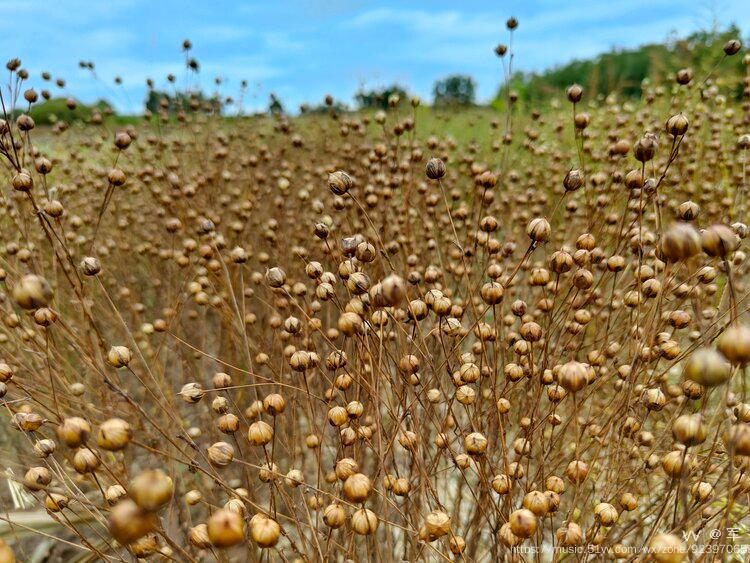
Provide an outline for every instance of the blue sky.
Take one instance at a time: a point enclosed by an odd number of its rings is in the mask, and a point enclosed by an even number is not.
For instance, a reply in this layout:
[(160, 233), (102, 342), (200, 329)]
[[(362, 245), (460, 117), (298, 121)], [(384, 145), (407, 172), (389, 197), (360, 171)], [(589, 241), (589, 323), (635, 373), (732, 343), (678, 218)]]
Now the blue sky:
[[(447, 1), (275, 0), (250, 2), (146, 0), (0, 0), (0, 52), (7, 58), (19, 56), (38, 87), (42, 69), (67, 80), (64, 94), (89, 102), (104, 96), (122, 112), (142, 107), (147, 76), (163, 87), (167, 73), (174, 72), (183, 83), (185, 78), (181, 41), (189, 37), (194, 43), (193, 55), (201, 62), (199, 80), (204, 89), (212, 92), (214, 76), (225, 79), (224, 95), (235, 95), (243, 78), (250, 83), (245, 103), (247, 109), (266, 107), (269, 93), (275, 91), (290, 110), (305, 101), (320, 101), (328, 92), (348, 103), (359, 86), (378, 86), (397, 82), (408, 86), (409, 90), (429, 100), (434, 81), (453, 72), (469, 73), (477, 80), (479, 99), (490, 99), (502, 79), (502, 71), (492, 47), (509, 39), (504, 23), (510, 14), (520, 21), (514, 40), (516, 69), (539, 70), (616, 47), (628, 47), (667, 38), (671, 32), (682, 36), (696, 29), (736, 22), (746, 35), (750, 27), (750, 0), (606, 0)], [(94, 60), (99, 82), (78, 67), (78, 60)], [(122, 76), (123, 87), (114, 88), (114, 76)]]

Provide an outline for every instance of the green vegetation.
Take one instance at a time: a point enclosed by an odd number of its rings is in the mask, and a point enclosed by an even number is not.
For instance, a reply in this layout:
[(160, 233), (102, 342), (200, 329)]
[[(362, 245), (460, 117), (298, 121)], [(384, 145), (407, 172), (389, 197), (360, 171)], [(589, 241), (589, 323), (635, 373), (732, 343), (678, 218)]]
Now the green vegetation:
[(397, 84), (386, 87), (377, 89), (372, 89), (368, 91), (362, 90), (358, 91), (355, 95), (355, 101), (360, 109), (372, 108), (383, 109), (388, 109), (390, 101), (394, 101), (397, 99), (400, 101), (406, 100), (409, 96), (407, 89)]
[[(726, 30), (713, 32), (706, 31), (696, 32), (683, 39), (671, 40), (661, 43), (649, 43), (634, 49), (615, 49), (591, 59), (579, 60), (539, 73), (515, 72), (511, 80), (511, 89), (517, 93), (520, 101), (537, 103), (561, 94), (566, 87), (574, 83), (581, 84), (591, 98), (616, 92), (626, 97), (638, 98), (642, 95), (643, 81), (648, 79), (656, 83), (662, 82), (670, 74), (682, 68), (691, 68), (696, 76), (706, 76), (718, 61), (721, 46), (729, 39), (741, 36), (740, 31), (735, 25)], [(722, 74), (725, 78), (742, 76), (743, 64), (741, 58), (724, 61)], [(492, 105), (501, 106), (508, 95), (503, 85)], [(732, 94), (738, 97), (742, 92), (735, 79)]]
[(34, 104), (30, 110), (29, 114), (37, 125), (53, 125), (59, 121), (73, 122), (74, 121), (90, 121), (93, 115), (97, 113), (103, 116), (114, 114), (107, 102), (103, 100), (98, 101), (92, 105), (83, 104), (71, 99), (61, 98), (51, 98), (49, 100)]
[(435, 106), (450, 106), (454, 107), (461, 106), (474, 105), (475, 97), (476, 84), (473, 78), (467, 75), (451, 75), (435, 83), (433, 91)]
[(209, 107), (216, 113), (220, 113), (223, 107), (222, 100), (217, 96), (207, 96), (202, 92), (178, 92), (171, 94), (161, 91), (153, 90), (149, 90), (145, 103), (146, 109), (153, 114), (165, 111), (169, 114), (174, 114), (180, 112), (196, 111), (199, 109)]

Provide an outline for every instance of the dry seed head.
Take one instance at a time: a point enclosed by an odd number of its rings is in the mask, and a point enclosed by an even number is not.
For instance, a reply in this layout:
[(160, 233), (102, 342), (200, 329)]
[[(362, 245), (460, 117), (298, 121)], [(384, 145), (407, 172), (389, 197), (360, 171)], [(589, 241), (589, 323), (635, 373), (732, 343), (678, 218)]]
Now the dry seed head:
[(85, 419), (78, 417), (72, 417), (66, 419), (58, 426), (57, 431), (58, 438), (70, 448), (76, 448), (86, 443), (91, 434), (91, 426)]
[(335, 195), (340, 196), (346, 194), (353, 186), (353, 180), (347, 173), (341, 170), (338, 170), (328, 175), (328, 184), (329, 188)]
[(111, 347), (107, 354), (107, 360), (110, 365), (116, 368), (121, 368), (129, 365), (132, 359), (132, 354), (129, 348), (120, 345)]
[(691, 354), (684, 365), (683, 376), (687, 379), (703, 386), (710, 387), (719, 385), (727, 381), (731, 375), (731, 367), (721, 354), (714, 350), (709, 348), (700, 348)]
[(346, 499), (353, 503), (360, 503), (365, 501), (370, 495), (372, 491), (372, 485), (370, 479), (365, 475), (361, 473), (355, 473), (347, 478), (343, 486), (343, 492)]
[(741, 42), (737, 39), (731, 39), (726, 42), (723, 48), (724, 52), (727, 56), (732, 56), (739, 52), (742, 47)]
[(109, 519), (109, 530), (113, 537), (123, 545), (127, 545), (152, 532), (158, 524), (158, 519), (155, 514), (145, 511), (139, 507), (131, 499), (125, 499), (114, 505), (110, 512)]
[(250, 532), (252, 540), (261, 548), (267, 548), (275, 546), (279, 540), (281, 529), (278, 523), (274, 520), (262, 514), (256, 514), (250, 521)]
[(581, 101), (583, 94), (583, 90), (581, 86), (577, 84), (573, 84), (566, 89), (566, 95), (569, 101), (573, 103), (577, 103)]
[(247, 436), (250, 443), (256, 446), (262, 446), (270, 443), (273, 437), (273, 428), (267, 423), (263, 421), (256, 421), (249, 426)]
[(446, 166), (444, 162), (440, 159), (436, 157), (431, 157), (428, 161), (425, 168), (427, 177), (432, 180), (438, 180), (445, 176), (446, 172)]
[(111, 418), (102, 423), (99, 428), (97, 435), (97, 445), (103, 449), (111, 451), (118, 451), (123, 449), (130, 443), (133, 433), (129, 423), (119, 418)]
[(242, 516), (235, 512), (225, 509), (219, 509), (211, 515), (207, 522), (207, 531), (208, 537), (212, 545), (219, 548), (224, 548), (236, 545), (243, 541), (245, 536), (245, 530)]
[(523, 538), (527, 538), (533, 535), (537, 528), (537, 517), (531, 510), (525, 509), (520, 509), (511, 513), (509, 520), (511, 530), (516, 537)]
[(359, 535), (372, 535), (377, 531), (379, 522), (375, 513), (368, 509), (364, 508), (360, 508), (352, 513), (351, 520), (351, 526), (354, 532)]
[(174, 485), (172, 479), (160, 469), (142, 471), (130, 484), (129, 493), (138, 506), (145, 510), (152, 511), (156, 511), (170, 501), (174, 492)]
[(226, 442), (216, 442), (209, 447), (207, 453), (207, 457), (210, 464), (215, 467), (220, 468), (228, 466), (234, 460), (234, 447), (230, 444)]
[(733, 324), (725, 330), (717, 340), (717, 347), (720, 353), (733, 364), (744, 366), (750, 363), (750, 327), (743, 324)]
[(649, 543), (649, 552), (657, 563), (679, 563), (685, 560), (687, 556), (687, 551), (686, 547), (680, 538), (673, 534), (660, 533), (654, 536)]
[(735, 251), (739, 245), (739, 239), (735, 233), (728, 227), (720, 224), (708, 227), (702, 233), (702, 248), (707, 255), (714, 257), (726, 258), (728, 254)]
[(179, 393), (185, 402), (192, 404), (199, 402), (203, 397), (205, 393), (202, 387), (197, 383), (192, 382), (184, 385)]
[(43, 307), (47, 307), (53, 296), (53, 292), (49, 282), (44, 278), (35, 274), (30, 274), (25, 276), (14, 285), (13, 290), (13, 297), (18, 305), (22, 308), (27, 310), (36, 309)]

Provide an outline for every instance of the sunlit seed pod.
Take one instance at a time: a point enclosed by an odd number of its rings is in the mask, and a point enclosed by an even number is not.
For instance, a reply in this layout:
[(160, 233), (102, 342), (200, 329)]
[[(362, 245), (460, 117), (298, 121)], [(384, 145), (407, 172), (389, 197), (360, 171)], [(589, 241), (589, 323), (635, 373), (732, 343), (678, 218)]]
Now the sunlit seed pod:
[(576, 361), (570, 361), (560, 367), (558, 375), (558, 383), (569, 392), (575, 393), (583, 389), (588, 383), (588, 371), (585, 365)]
[(633, 494), (628, 492), (624, 492), (619, 496), (618, 502), (622, 510), (627, 511), (631, 511), (636, 509), (637, 505), (637, 497)]
[(101, 424), (97, 433), (97, 445), (103, 449), (111, 451), (118, 451), (124, 449), (132, 441), (133, 433), (130, 424), (123, 420), (118, 418), (113, 418), (105, 421)]
[(411, 485), (408, 479), (402, 477), (397, 479), (393, 482), (392, 489), (393, 493), (398, 496), (404, 497), (408, 496), (408, 495), (411, 490)]
[(583, 171), (579, 169), (570, 169), (565, 176), (563, 182), (563, 186), (566, 192), (573, 192), (583, 187), (585, 182), (585, 177)]
[(424, 522), (425, 540), (431, 542), (451, 532), (451, 518), (445, 512), (438, 510), (433, 510), (426, 515)]
[(666, 403), (666, 397), (660, 388), (650, 388), (643, 391), (641, 400), (645, 407), (650, 411), (659, 411), (663, 409)]
[(485, 283), (481, 288), (480, 292), (482, 299), (489, 305), (495, 305), (499, 303), (503, 300), (504, 293), (505, 291), (503, 285), (497, 282), (494, 281)]
[(329, 423), (333, 426), (340, 427), (348, 423), (349, 419), (349, 415), (345, 408), (341, 406), (336, 406), (329, 409), (327, 415), (327, 419)]
[(565, 492), (565, 483), (561, 478), (554, 475), (548, 476), (545, 481), (545, 487), (550, 490), (558, 494), (561, 494)]
[(24, 476), (23, 483), (26, 488), (32, 491), (36, 491), (41, 490), (48, 486), (52, 481), (52, 474), (48, 468), (39, 466), (41, 467), (33, 467), (28, 470)]
[(511, 527), (510, 522), (505, 522), (501, 527), (498, 534), (498, 538), (501, 544), (508, 548), (514, 547), (520, 544), (524, 539), (517, 536), (513, 533)]
[(53, 297), (53, 291), (51, 286), (45, 278), (33, 274), (29, 274), (20, 279), (13, 287), (13, 298), (20, 307), (28, 310), (37, 309), (48, 306)]
[(487, 451), (488, 441), (481, 433), (475, 432), (466, 436), (464, 440), (464, 446), (466, 451), (469, 455), (478, 456), (482, 455)]
[(91, 426), (85, 419), (78, 417), (71, 417), (63, 420), (61, 424), (57, 427), (57, 435), (61, 442), (71, 448), (76, 448), (87, 442), (91, 434)]
[(692, 353), (685, 363), (683, 373), (684, 377), (689, 380), (704, 386), (711, 387), (719, 385), (727, 381), (731, 375), (731, 365), (716, 351), (709, 348), (700, 348)]
[(569, 101), (573, 103), (577, 103), (581, 101), (583, 94), (583, 90), (581, 86), (577, 84), (573, 84), (566, 89), (566, 95)]
[(692, 455), (680, 450), (675, 450), (664, 455), (661, 462), (663, 470), (669, 477), (676, 478), (689, 475), (694, 465), (694, 459)]
[(729, 360), (732, 364), (746, 366), (750, 361), (750, 327), (743, 324), (732, 324), (721, 334), (717, 341), (717, 348), (722, 355)]
[(154, 534), (148, 534), (130, 543), (128, 547), (135, 557), (140, 559), (144, 559), (156, 553), (158, 546), (157, 536)]
[(379, 523), (376, 514), (367, 508), (360, 508), (352, 513), (351, 520), (351, 527), (354, 532), (359, 535), (372, 535), (377, 531)]
[(277, 394), (270, 394), (264, 398), (263, 402), (264, 410), (272, 416), (276, 416), (284, 412), (286, 403), (284, 399), (281, 395)]
[(269, 548), (275, 546), (280, 538), (281, 528), (277, 521), (271, 518), (261, 514), (256, 514), (251, 519), (249, 525), (251, 538), (260, 548)]
[(689, 125), (687, 118), (681, 113), (672, 116), (668, 119), (665, 125), (665, 130), (674, 137), (683, 136), (687, 132)]
[(687, 223), (677, 223), (673, 225), (663, 234), (659, 244), (660, 257), (668, 262), (674, 263), (687, 260), (699, 253), (701, 249), (701, 239), (700, 235), (694, 227)]
[(598, 503), (594, 509), (594, 515), (596, 520), (603, 526), (608, 527), (612, 526), (617, 522), (619, 515), (615, 507), (608, 503)]
[(143, 510), (130, 499), (125, 499), (114, 505), (109, 514), (109, 531), (116, 540), (123, 545), (127, 545), (154, 531), (158, 524), (158, 518), (154, 513)]
[(39, 414), (31, 412), (17, 412), (10, 418), (11, 426), (23, 432), (33, 432), (41, 428), (45, 421)]
[(750, 455), (750, 425), (741, 423), (730, 426), (723, 434), (723, 439), (727, 447), (734, 455), (745, 456)]
[(686, 546), (678, 536), (673, 534), (660, 533), (654, 536), (648, 544), (649, 552), (657, 563), (679, 563), (685, 560), (688, 554)]
[(701, 234), (703, 251), (709, 256), (714, 257), (726, 258), (727, 255), (735, 251), (739, 245), (739, 238), (729, 226), (718, 224), (708, 227)]
[(359, 465), (353, 458), (342, 458), (336, 462), (335, 469), (335, 475), (338, 480), (345, 481), (353, 475), (359, 472)]
[(145, 470), (139, 474), (132, 480), (128, 489), (131, 497), (136, 503), (140, 507), (145, 510), (153, 511), (157, 510), (170, 501), (174, 492), (174, 484), (171, 478), (160, 469)]
[(184, 497), (186, 503), (190, 506), (194, 506), (198, 504), (198, 503), (202, 501), (203, 497), (202, 493), (198, 489), (194, 489), (187, 492)]
[(692, 446), (702, 443), (707, 438), (707, 429), (703, 422), (703, 417), (699, 414), (686, 414), (678, 417), (672, 424), (672, 435), (676, 441), (686, 446)]
[(36, 441), (34, 445), (34, 451), (38, 456), (43, 458), (47, 457), (55, 452), (56, 446), (55, 442), (50, 439), (41, 439)]
[(346, 520), (346, 510), (342, 505), (335, 503), (326, 506), (323, 512), (323, 520), (327, 527), (335, 529), (339, 528), (345, 524)]
[(536, 218), (529, 222), (527, 229), (527, 234), (533, 243), (540, 244), (548, 241), (551, 235), (551, 228), (549, 223), (546, 218)]
[(249, 426), (247, 436), (248, 440), (252, 445), (259, 446), (263, 446), (271, 442), (274, 434), (273, 427), (264, 421), (256, 421)]
[(691, 494), (694, 500), (697, 502), (703, 503), (706, 502), (712, 497), (714, 489), (710, 483), (704, 481), (693, 483), (691, 490)]
[(372, 485), (370, 480), (366, 475), (359, 473), (355, 473), (346, 479), (343, 486), (343, 492), (346, 499), (353, 503), (365, 502), (372, 492)]
[(56, 493), (51, 493), (46, 496), (44, 501), (45, 505), (45, 508), (51, 512), (59, 512), (64, 509), (68, 507), (69, 503), (69, 498), (63, 495)]
[(179, 394), (185, 402), (192, 404), (199, 402), (203, 397), (205, 393), (202, 387), (197, 383), (191, 382), (193, 383), (188, 383), (183, 386), (180, 391)]
[(188, 542), (199, 549), (208, 549), (213, 545), (208, 534), (208, 529), (206, 524), (199, 524), (188, 529)]
[(241, 543), (245, 537), (245, 528), (243, 518), (235, 512), (225, 509), (219, 509), (210, 516), (207, 522), (207, 531), (208, 537), (212, 545), (219, 548), (227, 548)]
[(13, 189), (22, 192), (28, 192), (32, 190), (34, 184), (33, 179), (31, 175), (28, 170), (22, 170), (13, 176), (12, 183)]
[(232, 413), (228, 413), (221, 416), (217, 421), (217, 426), (219, 430), (223, 433), (228, 434), (232, 434), (238, 431), (240, 426), (240, 421), (238, 417)]
[(539, 517), (546, 515), (550, 510), (550, 505), (548, 496), (543, 492), (534, 490), (529, 492), (524, 496), (522, 501), (523, 507), (529, 510)]
[(510, 528), (514, 535), (520, 538), (527, 538), (533, 535), (537, 528), (537, 517), (531, 510), (525, 509), (519, 509), (510, 514), (509, 520)]
[(277, 267), (273, 267), (266, 272), (266, 281), (270, 287), (275, 288), (279, 288), (283, 286), (286, 280), (286, 274), (281, 268)]
[(328, 178), (328, 187), (334, 194), (340, 196), (345, 194), (352, 188), (354, 183), (351, 177), (346, 172), (339, 170), (330, 174)]
[(724, 44), (723, 49), (724, 53), (728, 56), (732, 56), (739, 52), (742, 47), (741, 42), (737, 39), (730, 39)]
[(588, 464), (580, 460), (573, 460), (568, 465), (565, 473), (567, 477), (572, 483), (579, 484), (583, 482), (587, 478), (589, 471)]
[(115, 505), (123, 499), (127, 497), (127, 492), (123, 486), (118, 484), (109, 486), (105, 491), (105, 499), (109, 505)]
[(556, 530), (555, 535), (558, 545), (565, 547), (574, 547), (582, 545), (584, 538), (583, 532), (580, 526), (574, 522), (568, 522)]
[(428, 161), (426, 165), (426, 174), (429, 179), (434, 180), (438, 180), (445, 176), (446, 172), (446, 167), (444, 162), (440, 159), (436, 157), (431, 157)]
[(80, 264), (81, 269), (86, 276), (93, 276), (98, 275), (101, 271), (101, 264), (99, 260), (95, 257), (88, 256), (84, 257)]
[(633, 153), (636, 159), (640, 162), (648, 162), (654, 158), (658, 145), (657, 137), (653, 134), (646, 134), (637, 141), (636, 142), (633, 147)]
[(226, 442), (216, 442), (209, 447), (207, 451), (207, 458), (210, 464), (215, 467), (220, 468), (228, 466), (234, 460), (234, 447), (230, 444)]
[(14, 369), (8, 364), (3, 361), (0, 365), (0, 382), (5, 383), (9, 382), (13, 378), (14, 374)]
[(451, 552), (455, 555), (461, 555), (465, 551), (466, 547), (466, 542), (463, 537), (456, 535), (451, 535), (449, 542), (449, 548)]

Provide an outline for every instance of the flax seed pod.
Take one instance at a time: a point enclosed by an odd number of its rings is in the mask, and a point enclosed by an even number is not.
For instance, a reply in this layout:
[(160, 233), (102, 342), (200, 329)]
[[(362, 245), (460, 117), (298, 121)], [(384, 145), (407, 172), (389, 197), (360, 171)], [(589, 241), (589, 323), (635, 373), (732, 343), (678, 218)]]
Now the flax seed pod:
[(673, 263), (687, 260), (700, 252), (701, 246), (701, 239), (699, 234), (691, 225), (684, 223), (676, 223), (669, 228), (664, 234), (660, 242), (660, 253), (665, 261)]
[(207, 522), (207, 531), (208, 537), (212, 545), (221, 548), (231, 547), (240, 543), (244, 540), (245, 532), (243, 519), (238, 513), (225, 509), (219, 509), (211, 515)]

